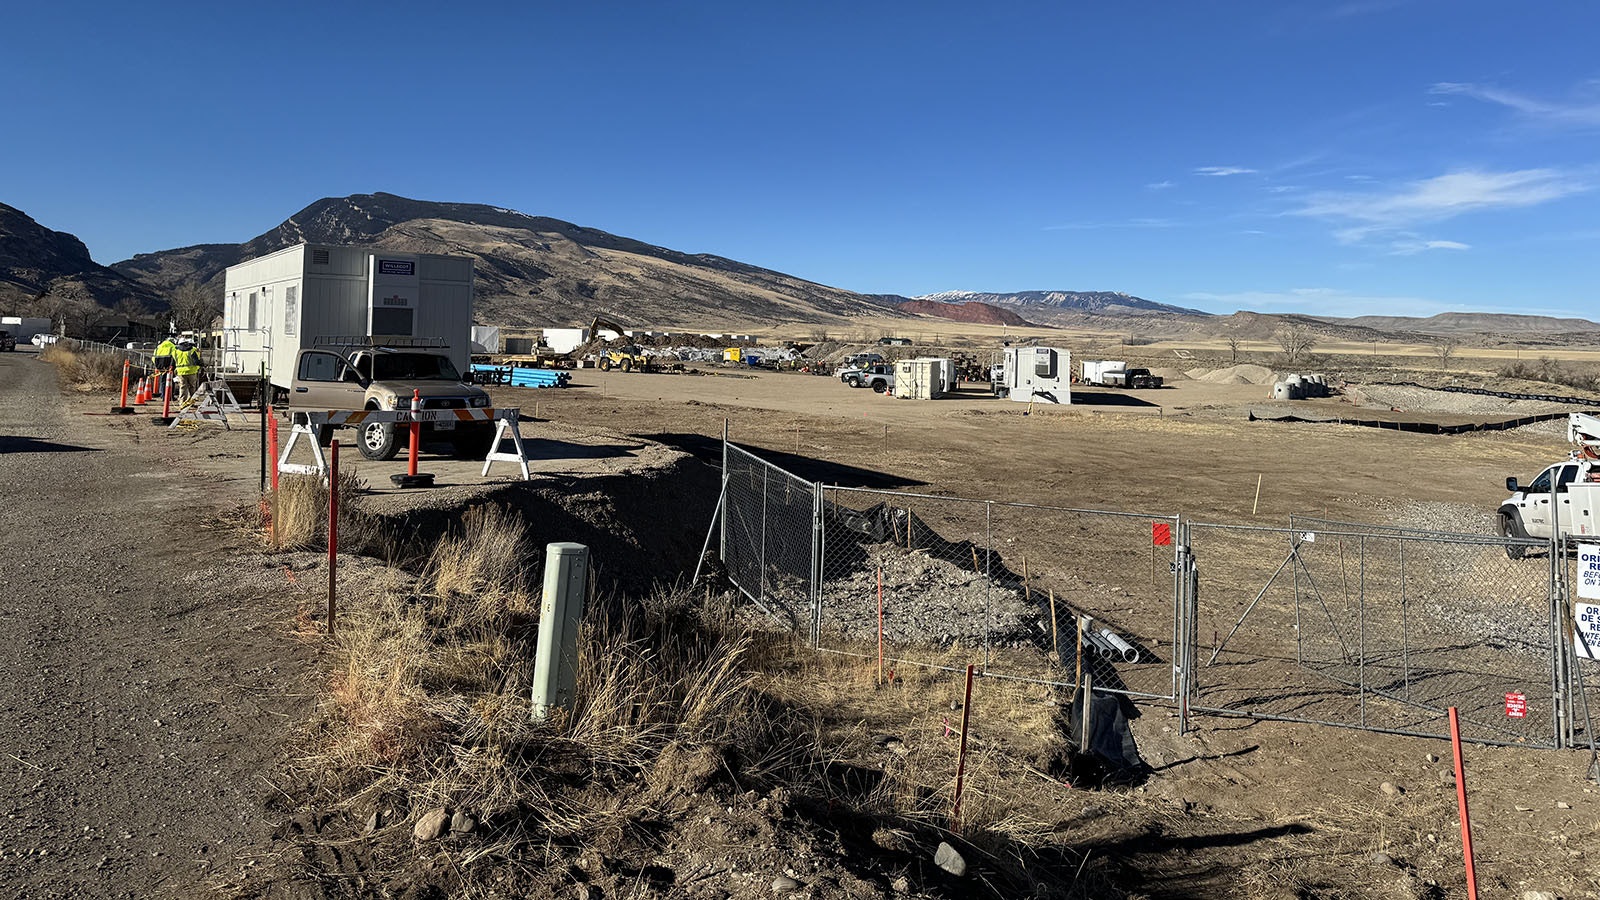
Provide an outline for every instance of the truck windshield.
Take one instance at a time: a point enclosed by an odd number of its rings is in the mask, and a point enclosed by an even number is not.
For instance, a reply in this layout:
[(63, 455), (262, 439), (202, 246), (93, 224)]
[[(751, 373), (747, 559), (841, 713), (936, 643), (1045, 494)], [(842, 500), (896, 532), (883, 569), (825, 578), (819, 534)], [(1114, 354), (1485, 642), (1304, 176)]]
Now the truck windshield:
[(381, 381), (388, 380), (437, 380), (460, 381), (460, 374), (448, 357), (433, 354), (411, 353), (378, 353), (373, 358), (373, 379)]

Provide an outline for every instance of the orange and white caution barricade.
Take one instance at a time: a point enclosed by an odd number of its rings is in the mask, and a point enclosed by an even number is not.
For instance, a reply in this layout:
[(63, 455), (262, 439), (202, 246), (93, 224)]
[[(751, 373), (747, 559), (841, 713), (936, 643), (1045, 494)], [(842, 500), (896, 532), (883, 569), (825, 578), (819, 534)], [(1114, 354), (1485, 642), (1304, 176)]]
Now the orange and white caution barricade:
[[(494, 462), (516, 462), (524, 480), (531, 480), (524, 441), (519, 431), (520, 408), (459, 408), (455, 409), (427, 409), (367, 410), (351, 411), (337, 410), (292, 412), (292, 428), (277, 461), (277, 471), (286, 474), (314, 474), (326, 477), (327, 461), (317, 440), (317, 432), (324, 426), (358, 427), (371, 423), (409, 424), (415, 422), (471, 422), (496, 421), (496, 433), (484, 461), (483, 475), (487, 477)], [(309, 464), (291, 462), (291, 455), (302, 436), (312, 448), (313, 461)], [(515, 452), (500, 452), (501, 444), (508, 438), (513, 442)]]

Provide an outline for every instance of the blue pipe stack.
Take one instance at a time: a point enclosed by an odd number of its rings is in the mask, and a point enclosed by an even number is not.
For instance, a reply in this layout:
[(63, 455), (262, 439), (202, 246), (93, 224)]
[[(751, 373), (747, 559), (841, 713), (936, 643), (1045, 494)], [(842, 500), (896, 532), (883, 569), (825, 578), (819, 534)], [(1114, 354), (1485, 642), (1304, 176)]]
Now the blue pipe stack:
[(546, 369), (510, 366), (500, 366), (473, 364), (470, 369), (480, 380), (488, 383), (524, 387), (544, 388), (551, 387), (566, 387), (571, 375), (566, 372)]

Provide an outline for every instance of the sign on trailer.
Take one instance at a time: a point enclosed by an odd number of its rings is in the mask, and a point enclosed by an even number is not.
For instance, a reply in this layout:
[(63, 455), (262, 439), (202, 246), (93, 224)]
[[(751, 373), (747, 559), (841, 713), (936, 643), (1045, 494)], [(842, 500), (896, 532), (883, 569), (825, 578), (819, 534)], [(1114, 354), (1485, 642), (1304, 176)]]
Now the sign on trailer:
[(1527, 700), (1525, 694), (1521, 692), (1507, 692), (1505, 696), (1505, 712), (1508, 718), (1520, 719), (1526, 717), (1527, 707)]
[(1600, 599), (1600, 544), (1588, 543), (1578, 543), (1577, 548), (1577, 566), (1578, 596), (1585, 599)]

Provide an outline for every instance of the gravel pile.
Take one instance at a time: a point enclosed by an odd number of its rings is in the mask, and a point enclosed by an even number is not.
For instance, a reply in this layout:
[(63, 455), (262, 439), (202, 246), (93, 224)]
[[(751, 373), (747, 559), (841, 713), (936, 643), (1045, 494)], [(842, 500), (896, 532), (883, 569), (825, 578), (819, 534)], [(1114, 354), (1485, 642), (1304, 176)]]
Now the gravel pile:
[(989, 633), (996, 646), (1023, 646), (1048, 633), (1038, 609), (1026, 603), (1021, 593), (973, 572), (919, 552), (908, 552), (892, 543), (865, 547), (869, 561), (846, 575), (830, 578), (823, 591), (822, 631), (861, 641), (874, 640), (877, 611), (877, 569), (883, 571), (885, 640), (891, 644), (982, 645), (985, 634), (985, 603), (989, 610)]

